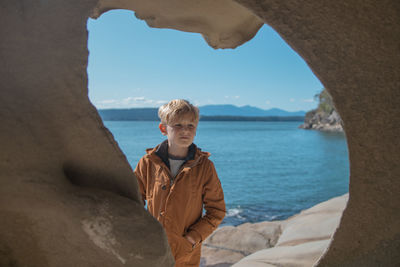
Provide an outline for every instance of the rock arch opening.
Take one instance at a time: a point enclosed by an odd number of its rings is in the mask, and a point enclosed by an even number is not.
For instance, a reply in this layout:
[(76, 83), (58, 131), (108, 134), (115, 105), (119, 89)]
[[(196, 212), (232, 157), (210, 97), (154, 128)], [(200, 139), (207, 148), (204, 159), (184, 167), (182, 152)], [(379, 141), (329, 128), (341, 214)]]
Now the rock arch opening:
[[(213, 155), (220, 156), (220, 160), (217, 164), (223, 184), (227, 189), (227, 197), (235, 200), (229, 203), (228, 217), (232, 220), (224, 225), (236, 225), (247, 222), (257, 222), (274, 219), (284, 219), (304, 209), (320, 202), (347, 192), (348, 175), (347, 148), (343, 136), (335, 134), (298, 131), (299, 135), (286, 132), (281, 128), (276, 128), (255, 123), (236, 129), (232, 132), (229, 125), (218, 128), (208, 121), (203, 129), (201, 121), (197, 139), (204, 147), (217, 152)], [(237, 198), (247, 187), (243, 185), (236, 186), (242, 182), (240, 178), (242, 171), (237, 163), (224, 160), (223, 154), (230, 151), (224, 152), (217, 144), (226, 142), (226, 138), (218, 139), (218, 134), (213, 138), (216, 142), (214, 149), (207, 141), (208, 135), (203, 135), (202, 131), (218, 132), (223, 136), (242, 138), (243, 133), (252, 129), (259, 134), (263, 131), (276, 131), (278, 135), (269, 140), (264, 136), (253, 136), (248, 144), (249, 150), (237, 154), (253, 155), (242, 159), (247, 161), (250, 157), (253, 165), (249, 165), (257, 171), (248, 171), (246, 175), (251, 177), (249, 195), (257, 191), (257, 195), (261, 196), (256, 203), (241, 200)], [(157, 144), (161, 137), (158, 133), (155, 122), (141, 122), (141, 126), (136, 129), (138, 136), (126, 135), (123, 131), (130, 127), (127, 123), (106, 122), (106, 125), (113, 133), (127, 157), (133, 167), (144, 152), (145, 147)], [(125, 90), (128, 94), (121, 97), (115, 95), (108, 99), (98, 99), (92, 96), (93, 102), (103, 108), (110, 108), (118, 106), (126, 108), (131, 108), (137, 106), (143, 107), (143, 103), (153, 107), (156, 102), (162, 103), (169, 94), (177, 95), (171, 98), (187, 98), (184, 90), (172, 90), (167, 92), (166, 96), (156, 99), (142, 95), (147, 91), (152, 89), (142, 89), (146, 84)], [(257, 184), (257, 177), (262, 179), (269, 176), (283, 177), (285, 181), (276, 179), (271, 183), (279, 189), (279, 183), (285, 184), (287, 189), (285, 198), (275, 190), (262, 190)], [(270, 147), (276, 146), (273, 150), (277, 151), (279, 164), (269, 166), (264, 163), (270, 159), (262, 150), (254, 151), (253, 147)], [(140, 55), (147, 59), (143, 63), (150, 64), (145, 66), (151, 73), (151, 66), (165, 64), (162, 68), (167, 68), (169, 64), (177, 64), (172, 60), (157, 60), (158, 64), (146, 55)], [(118, 73), (115, 78), (105, 77), (114, 83), (106, 85), (111, 90), (118, 85), (120, 79), (128, 79), (128, 73)], [(123, 44), (122, 49), (127, 49), (127, 55), (133, 53), (135, 45)], [(313, 187), (313, 190), (305, 190), (300, 198), (298, 189), (305, 185), (305, 180), (309, 187)], [(315, 155), (310, 155), (302, 152), (307, 147), (314, 147)], [(280, 142), (281, 133), (288, 135), (285, 140), (298, 140), (291, 143)], [(96, 90), (96, 85), (91, 85), (90, 70), (89, 72), (89, 95)], [(225, 177), (232, 177), (232, 173), (224, 172), (224, 168), (233, 170), (235, 180), (229, 181)], [(136, 146), (135, 142), (129, 142), (129, 137), (133, 140), (143, 140), (142, 144)], [(230, 98), (237, 100), (236, 96), (244, 93), (240, 90)], [(296, 127), (302, 122), (295, 122), (285, 127)], [(303, 166), (303, 170), (298, 173), (299, 168), (291, 168), (295, 165)], [(333, 176), (329, 175), (333, 170), (342, 170)], [(147, 77), (147, 80), (156, 77), (163, 77), (153, 72), (153, 77)], [(288, 102), (292, 101), (295, 97), (286, 96)], [(308, 142), (304, 136), (308, 136), (312, 142)], [(266, 99), (264, 104), (270, 104), (270, 100)], [(135, 71), (129, 66), (132, 76)], [(264, 170), (273, 172), (265, 175)], [(251, 89), (245, 92), (251, 96)], [(285, 154), (281, 153), (281, 149), (287, 150)], [(113, 61), (109, 59), (107, 63), (111, 65)], [(287, 169), (286, 173), (282, 174), (282, 169)], [(260, 98), (255, 95), (250, 98)], [(302, 99), (309, 101), (310, 97)], [(105, 70), (104, 76), (109, 75)], [(89, 32), (89, 46), (91, 41)], [(262, 76), (262, 69), (258, 75)], [(153, 127), (153, 134), (149, 133)], [(306, 177), (312, 177), (312, 179), (304, 179)], [(201, 90), (201, 87), (192, 90)], [(91, 49), (90, 56), (94, 54)], [(301, 94), (295, 98), (300, 99)], [(228, 146), (236, 145), (234, 142)], [(192, 62), (191, 67), (196, 67)], [(138, 61), (132, 57), (132, 61)], [(89, 61), (89, 67), (93, 64)], [(179, 77), (185, 76), (179, 73)], [(140, 138), (146, 138), (147, 142)], [(202, 40), (195, 40), (202, 43)], [(175, 84), (180, 83), (174, 80)], [(261, 216), (266, 216), (263, 220)]]
[[(284, 1), (280, 0), (162, 1), (98, 0), (76, 1), (7, 1), (1, 1), (0, 31), (1, 35), (0, 56), (1, 113), (0, 196), (1, 227), (0, 240), (1, 265), (42, 266), (122, 266), (121, 258), (125, 261), (125, 266), (174, 266), (160, 228), (139, 206), (139, 195), (133, 189), (131, 168), (114, 140), (104, 127), (98, 114), (87, 98), (87, 18), (98, 16), (106, 10), (120, 8), (139, 11), (140, 16), (156, 27), (164, 27), (202, 33), (210, 45), (217, 47), (234, 47), (252, 38), (263, 22), (273, 27), (292, 48), (300, 54), (332, 95), (346, 127), (351, 172), (349, 201), (329, 249), (317, 266), (399, 266), (400, 235), (398, 206), (400, 202), (399, 135), (399, 68), (400, 56), (398, 52), (400, 31), (399, 16), (400, 2), (395, 0), (375, 1)], [(70, 170), (71, 166), (81, 174), (89, 173), (86, 187), (72, 185), (65, 177), (64, 167)], [(105, 220), (96, 220), (99, 216), (115, 218), (101, 228), (96, 228)], [(92, 242), (104, 241), (104, 234), (119, 242)], [(99, 178), (95, 173), (111, 173)], [(101, 231), (87, 231), (91, 226)]]

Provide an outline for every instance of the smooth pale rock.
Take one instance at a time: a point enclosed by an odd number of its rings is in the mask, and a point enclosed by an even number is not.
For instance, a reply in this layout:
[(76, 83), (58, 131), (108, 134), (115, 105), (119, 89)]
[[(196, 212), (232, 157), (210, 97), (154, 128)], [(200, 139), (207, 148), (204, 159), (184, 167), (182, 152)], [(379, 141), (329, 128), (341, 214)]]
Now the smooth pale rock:
[(249, 223), (243, 224), (236, 227), (230, 226), (222, 227), (217, 230), (204, 242), (204, 245), (212, 247), (230, 249), (228, 250), (239, 251), (243, 254), (247, 255), (256, 251), (274, 246), (280, 233), (280, 228), (279, 223), (269, 222), (264, 222), (260, 223), (254, 224)]
[[(86, 0), (18, 1), (6, 0), (0, 3), (0, 95), (0, 119), (2, 126), (0, 133), (0, 230), (0, 265), (47, 266), (123, 266), (122, 260), (113, 251), (122, 257), (132, 260), (131, 266), (173, 266), (160, 225), (143, 213), (135, 180), (128, 162), (88, 99), (87, 88), (87, 19), (91, 16), (96, 17), (107, 9), (130, 8), (141, 2), (145, 8), (136, 13), (150, 25), (201, 32), (213, 47), (233, 47), (250, 39), (264, 22), (270, 25), (305, 61), (332, 96), (336, 107), (344, 123), (349, 150), (350, 170), (350, 198), (329, 250), (317, 266), (400, 266), (400, 214), (398, 210), (400, 203), (400, 145), (399, 138), (400, 24), (399, 16), (400, 4), (399, 0), (331, 1), (303, 1), (287, 0), (186, 1)], [(98, 204), (90, 199), (102, 199), (104, 191), (109, 194), (106, 198), (112, 211), (111, 216), (130, 209), (131, 214), (118, 215), (118, 222), (110, 219), (105, 228), (99, 227), (102, 221), (97, 219)], [(73, 194), (79, 192), (87, 195), (84, 199)], [(110, 233), (116, 242), (106, 242)], [(97, 233), (106, 238), (93, 238), (93, 233)], [(157, 249), (148, 246), (155, 243)], [(124, 234), (123, 228), (131, 230)]]
[(302, 244), (294, 246), (279, 246), (272, 248), (259, 251), (251, 255), (244, 258), (237, 263), (231, 266), (234, 267), (251, 267), (255, 266), (260, 267), (279, 266), (292, 267), (311, 267), (317, 261), (328, 246), (331, 240), (323, 240), (319, 241), (309, 242)]
[(97, 1), (88, 0), (78, 1), (9, 1), (0, 2), (0, 119), (1, 123), (0, 142), (0, 266), (59, 267), (88, 266), (105, 267), (131, 266), (140, 267), (158, 266), (173, 267), (174, 261), (163, 228), (144, 208), (139, 195), (136, 179), (130, 165), (111, 134), (104, 126), (95, 108), (88, 99), (87, 84), (87, 20)]
[[(292, 266), (293, 261), (299, 266), (307, 267), (310, 262), (316, 262), (318, 258), (322, 255), (329, 242), (315, 243), (315, 241), (329, 241), (339, 224), (340, 219), (348, 199), (348, 194), (331, 199), (316, 205), (284, 221), (264, 222), (252, 224), (248, 223), (243, 224), (236, 227), (230, 226), (221, 227), (210, 236), (204, 243), (205, 248), (202, 253), (207, 267), (217, 263), (234, 263), (236, 259), (246, 257), (242, 262), (249, 263), (246, 258), (249, 258), (252, 265), (255, 257), (262, 262), (260, 266), (270, 266), (264, 263), (270, 263), (272, 258), (274, 263), (278, 262), (284, 266)], [(311, 243), (314, 245), (306, 246), (299, 246), (307, 243)], [(267, 255), (265, 259), (261, 258), (263, 254)], [(255, 252), (248, 257), (249, 252)], [(307, 248), (311, 248), (308, 254)], [(259, 251), (265, 251), (260, 255)], [(297, 246), (293, 250), (292, 246)], [(302, 260), (298, 261), (299, 256)], [(285, 257), (281, 260), (279, 257)]]
[(277, 246), (288, 245), (294, 245), (312, 241), (330, 239), (337, 228), (339, 224), (342, 213), (346, 205), (348, 198), (348, 194), (323, 202), (292, 217), (282, 223), (282, 232), (277, 243)]
[(139, 267), (158, 266), (173, 266), (173, 261), (163, 229), (159, 225), (140, 205), (126, 198), (116, 196), (112, 193), (76, 187), (65, 190), (50, 185), (38, 184), (31, 188), (23, 181), (13, 195), (16, 198), (12, 201), (6, 201), (7, 194), (0, 194), (1, 211), (0, 228), (9, 230), (0, 232), (0, 266), (64, 267), (75, 266), (96, 266), (100, 267), (117, 266), (135, 266)]
[(242, 224), (236, 227), (240, 230), (242, 230), (247, 229), (255, 232), (263, 236), (264, 239), (268, 241), (268, 242), (267, 246), (271, 247), (275, 245), (282, 231), (280, 222), (278, 221), (264, 221), (266, 222), (254, 223), (255, 224), (249, 223)]
[(203, 244), (202, 257), (207, 265), (204, 266), (211, 266), (215, 264), (224, 264), (228, 263), (233, 264), (245, 256), (262, 249), (274, 246), (280, 234), (280, 224), (276, 222), (263, 222), (254, 224), (248, 223), (243, 224), (236, 227), (232, 226), (226, 226), (218, 228), (215, 232), (206, 239)]
[(206, 245), (202, 245), (202, 262), (201, 266), (210, 267), (208, 266), (223, 265), (227, 265), (229, 266), (237, 262), (245, 256), (241, 253), (240, 252), (222, 248), (210, 247)]
[(214, 48), (234, 48), (252, 39), (264, 23), (260, 18), (246, 8), (234, 1), (228, 0), (206, 0), (198, 1), (176, 0), (165, 1), (163, 0), (155, 0), (151, 1), (145, 0), (99, 0), (97, 8), (93, 11), (92, 18), (98, 17), (105, 11), (113, 9), (117, 6), (121, 8), (134, 11), (137, 18), (145, 20), (150, 27), (161, 28), (169, 28), (189, 32), (201, 33), (208, 44)]
[(400, 266), (400, 214), (398, 210), (400, 203), (400, 144), (399, 140), (400, 126), (400, 93), (399, 89), (400, 73), (400, 22), (399, 17), (400, 1), (394, 0), (376, 1), (372, 0), (358, 1), (323, 1), (267, 0), (263, 1), (253, 0), (235, 0), (251, 10), (277, 31), (280, 35), (305, 61), (331, 95), (335, 106), (342, 119), (348, 144), (350, 167), (349, 201), (330, 247), (319, 266)]
[(289, 221), (294, 220), (298, 217), (302, 215), (309, 215), (319, 213), (342, 213), (344, 209), (345, 209), (349, 198), (349, 194), (344, 194), (344, 195), (336, 197), (320, 203), (308, 209), (301, 211), (299, 214), (292, 217), (285, 221)]

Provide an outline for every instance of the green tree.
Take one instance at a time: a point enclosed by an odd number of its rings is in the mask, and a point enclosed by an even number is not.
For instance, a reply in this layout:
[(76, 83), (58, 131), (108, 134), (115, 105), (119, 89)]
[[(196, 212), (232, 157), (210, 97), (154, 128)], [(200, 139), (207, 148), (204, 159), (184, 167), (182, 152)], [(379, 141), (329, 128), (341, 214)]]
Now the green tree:
[(319, 103), (318, 107), (317, 108), (317, 112), (320, 112), (330, 114), (335, 110), (332, 98), (331, 96), (325, 88), (322, 91), (314, 96), (314, 99), (318, 101)]

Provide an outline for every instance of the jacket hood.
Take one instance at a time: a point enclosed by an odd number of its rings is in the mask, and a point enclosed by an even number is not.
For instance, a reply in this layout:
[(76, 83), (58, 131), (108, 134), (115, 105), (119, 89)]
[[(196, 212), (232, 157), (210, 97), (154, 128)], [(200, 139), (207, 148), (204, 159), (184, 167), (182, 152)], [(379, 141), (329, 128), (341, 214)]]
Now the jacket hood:
[[(146, 149), (146, 152), (150, 159), (157, 162), (161, 160), (168, 168), (170, 168), (169, 164), (168, 155), (168, 140), (165, 140), (160, 144), (153, 148)], [(201, 162), (201, 160), (208, 158), (211, 154), (208, 152), (201, 151), (201, 149), (197, 147), (193, 142), (189, 147), (188, 153), (185, 159), (185, 163), (188, 163), (191, 167), (196, 165)]]

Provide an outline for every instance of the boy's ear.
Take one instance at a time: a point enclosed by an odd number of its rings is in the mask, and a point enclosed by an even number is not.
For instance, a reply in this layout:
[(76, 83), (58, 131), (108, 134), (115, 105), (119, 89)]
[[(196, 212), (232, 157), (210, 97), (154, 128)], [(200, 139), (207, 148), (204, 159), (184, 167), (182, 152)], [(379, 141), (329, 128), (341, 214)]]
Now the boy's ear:
[(161, 123), (159, 124), (159, 128), (161, 132), (163, 135), (167, 135), (167, 132), (166, 125), (165, 125)]

